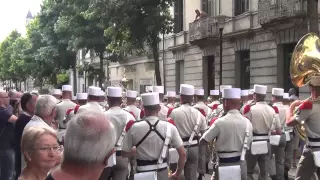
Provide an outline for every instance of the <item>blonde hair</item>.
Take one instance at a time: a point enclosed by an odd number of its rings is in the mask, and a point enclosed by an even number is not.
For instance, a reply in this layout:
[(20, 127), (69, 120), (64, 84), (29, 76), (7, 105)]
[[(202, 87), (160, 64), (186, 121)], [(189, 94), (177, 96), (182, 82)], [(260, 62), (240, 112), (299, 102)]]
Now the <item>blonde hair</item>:
[(23, 133), (21, 141), (21, 152), (28, 152), (33, 149), (34, 149), (35, 143), (41, 136), (46, 135), (51, 135), (56, 138), (57, 138), (58, 140), (56, 131), (50, 127), (42, 126), (31, 126), (33, 127), (29, 127), (23, 131)]

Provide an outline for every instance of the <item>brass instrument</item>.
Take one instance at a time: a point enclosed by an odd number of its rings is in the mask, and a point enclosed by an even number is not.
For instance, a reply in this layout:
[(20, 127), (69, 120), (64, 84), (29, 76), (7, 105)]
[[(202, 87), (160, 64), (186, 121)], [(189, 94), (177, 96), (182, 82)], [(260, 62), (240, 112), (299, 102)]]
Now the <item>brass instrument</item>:
[[(307, 85), (310, 81), (312, 76), (320, 75), (320, 43), (319, 39), (320, 39), (318, 35), (314, 33), (308, 33), (300, 39), (295, 48), (293, 52), (290, 64), (290, 74), (293, 85), (297, 87), (301, 87)], [(305, 130), (303, 126), (304, 122), (294, 127), (299, 136), (302, 140), (306, 140), (306, 134)], [(294, 113), (298, 113), (296, 109)], [(305, 100), (311, 100), (309, 98)]]

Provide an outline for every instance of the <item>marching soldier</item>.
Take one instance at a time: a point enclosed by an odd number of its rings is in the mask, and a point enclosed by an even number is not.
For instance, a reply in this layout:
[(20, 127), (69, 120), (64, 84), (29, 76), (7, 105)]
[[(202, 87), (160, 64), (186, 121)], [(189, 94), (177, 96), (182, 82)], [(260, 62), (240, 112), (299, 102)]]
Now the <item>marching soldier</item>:
[(180, 105), (180, 95), (178, 95), (180, 94), (176, 95), (176, 101), (174, 105), (174, 108), (180, 107), (181, 103)]
[[(195, 91), (194, 100), (196, 104), (193, 106), (197, 109), (206, 117), (210, 115), (211, 114), (211, 110), (204, 102), (204, 89), (195, 89)], [(203, 177), (207, 170), (206, 159), (206, 152), (207, 146), (205, 145), (199, 145), (198, 165), (198, 171), (200, 179)]]
[(68, 109), (74, 109), (76, 106), (76, 104), (71, 101), (72, 93), (72, 86), (70, 85), (63, 85), (62, 88), (62, 101), (58, 104), (57, 105), (57, 112), (56, 119), (58, 120), (59, 124), (59, 129), (66, 129), (66, 125), (64, 120), (65, 118), (66, 113)]
[(269, 158), (273, 160), (272, 155), (275, 154), (275, 159), (274, 157), (275, 163), (275, 167), (276, 171), (274, 176), (272, 173), (271, 178), (274, 180), (283, 180), (284, 178), (284, 160), (285, 154), (286, 136), (284, 130), (286, 115), (286, 109), (282, 102), (283, 100), (284, 89), (280, 88), (273, 88), (272, 91), (272, 100), (274, 109), (278, 111), (280, 123), (281, 125), (282, 133), (279, 144), (278, 146), (271, 146), (271, 157)]
[(254, 103), (253, 97), (254, 91), (254, 89), (249, 89), (248, 92), (248, 99), (247, 104), (251, 104)]
[(247, 105), (248, 100), (249, 96), (248, 98), (249, 94), (249, 90), (241, 90), (241, 107), (243, 107), (246, 103)]
[[(168, 122), (160, 120), (158, 117), (158, 114), (161, 108), (159, 105), (159, 97), (158, 93), (147, 93), (141, 95), (146, 115), (145, 120), (134, 122), (129, 122), (126, 127), (127, 132), (123, 143), (122, 150), (122, 156), (129, 157), (136, 156), (137, 160), (137, 166), (136, 168), (138, 173), (142, 173), (150, 171), (157, 171), (157, 180), (169, 180), (168, 175), (167, 158), (164, 159), (163, 163), (158, 164), (159, 155), (161, 155), (162, 150), (165, 146), (166, 133), (170, 127), (171, 134), (171, 138), (168, 143), (176, 149), (179, 155), (178, 166), (177, 170), (173, 174), (171, 178), (174, 179), (179, 179), (183, 169), (186, 158), (186, 154), (184, 148), (182, 140), (175, 126)], [(136, 150), (132, 150), (135, 145)]]
[[(177, 108), (172, 111), (169, 117), (175, 123), (179, 133), (182, 138), (184, 146), (187, 150), (187, 154), (188, 154), (186, 163), (184, 168), (184, 172), (185, 180), (195, 180), (197, 176), (198, 160), (199, 147), (198, 144), (198, 132), (203, 133), (207, 128), (206, 119), (198, 110), (191, 106), (193, 100), (194, 92), (194, 86), (185, 84), (180, 85), (181, 96), (180, 94), (181, 101), (181, 106)], [(192, 134), (195, 134), (194, 138), (192, 138)]]
[[(285, 155), (284, 164), (284, 178), (285, 180), (289, 180), (289, 178), (288, 173), (291, 168), (293, 157), (293, 152), (294, 148), (295, 140), (296, 137), (292, 127), (290, 127), (285, 124), (285, 128), (284, 126), (286, 137)], [(283, 98), (283, 104), (286, 110), (286, 114), (287, 114), (290, 108), (290, 100), (289, 95), (288, 93), (284, 93)]]
[[(225, 114), (223, 110), (223, 104), (219, 104), (216, 109), (213, 109), (214, 116), (212, 117), (214, 118), (216, 117), (220, 117), (224, 115)], [(220, 88), (220, 98), (222, 95), (222, 91), (225, 89), (232, 88), (232, 86), (230, 85), (221, 85)]]
[(303, 101), (296, 101), (291, 104), (289, 111), (287, 115), (287, 126), (294, 126), (300, 124), (304, 124), (305, 131), (307, 139), (306, 140), (306, 146), (305, 146), (298, 165), (296, 173), (296, 180), (309, 180), (313, 175), (316, 172), (319, 178), (320, 172), (315, 170), (319, 167), (319, 157), (318, 153), (320, 149), (320, 123), (319, 119), (320, 115), (320, 105), (319, 101), (320, 95), (320, 76), (312, 76), (309, 84), (311, 95), (310, 99)]
[(166, 106), (169, 108), (174, 108), (174, 106), (176, 98), (176, 92), (174, 91), (168, 91), (167, 94), (168, 102)]
[(101, 93), (101, 89), (98, 87), (90, 86), (88, 89), (88, 100), (86, 104), (79, 107), (78, 111), (75, 113), (79, 113), (85, 111), (103, 111), (101, 112), (105, 111), (101, 105), (100, 106), (99, 101)]
[(159, 115), (159, 119), (161, 120), (165, 120), (167, 119), (168, 111), (169, 110), (168, 107), (166, 107), (162, 101), (163, 100), (164, 92), (164, 87), (162, 86), (153, 86), (153, 92), (155, 92), (159, 93), (160, 103), (161, 111), (160, 109)]
[(117, 137), (116, 152), (116, 165), (112, 167), (110, 172), (107, 167), (100, 178), (100, 179), (104, 179), (104, 177), (108, 177), (105, 179), (112, 177), (113, 180), (125, 180), (128, 176), (129, 172), (128, 167), (129, 160), (127, 159), (129, 158), (121, 157), (121, 148), (123, 139), (123, 135), (122, 135), (125, 131), (125, 127), (128, 122), (131, 121), (135, 122), (135, 118), (128, 112), (122, 109), (121, 108), (120, 106), (122, 102), (122, 89), (119, 87), (108, 87), (107, 90), (107, 95), (109, 107), (109, 110), (105, 112), (106, 116), (111, 121), (114, 126), (116, 130)]
[(66, 124), (72, 117), (73, 117), (78, 110), (80, 106), (85, 105), (87, 102), (87, 93), (78, 93), (76, 94), (77, 100), (77, 105), (75, 107), (68, 110), (67, 109), (65, 120), (64, 120)]
[(215, 110), (218, 106), (220, 104), (219, 97), (219, 90), (210, 90), (210, 94), (211, 100), (212, 102), (209, 104), (207, 105), (213, 110)]
[(140, 120), (141, 119), (140, 114), (141, 114), (141, 110), (134, 104), (136, 104), (136, 100), (138, 92), (136, 91), (127, 90), (126, 93), (126, 97), (127, 107), (126, 107), (123, 109), (133, 114), (136, 120)]
[(61, 101), (62, 93), (61, 89), (54, 89), (51, 91), (51, 95), (55, 97), (57, 100)]
[[(214, 124), (205, 132), (201, 139), (200, 143), (205, 145), (212, 141), (216, 138), (216, 150), (218, 154), (219, 158), (219, 167), (227, 167), (229, 166), (240, 165), (241, 173), (241, 180), (247, 180), (247, 175), (245, 157), (245, 153), (248, 148), (248, 145), (251, 144), (252, 138), (252, 124), (247, 118), (243, 117), (239, 110), (241, 104), (240, 99), (240, 89), (236, 88), (231, 88), (227, 89), (224, 89), (222, 94), (224, 110), (228, 113), (224, 116), (216, 120)], [(219, 180), (219, 176), (222, 180), (224, 179), (223, 172), (219, 172), (219, 168), (215, 166), (214, 173), (211, 179)], [(235, 170), (231, 169), (226, 169), (228, 174), (237, 174)], [(236, 131), (233, 129), (237, 129)]]
[(194, 100), (196, 104), (193, 106), (197, 109), (201, 112), (202, 112), (205, 117), (206, 117), (211, 114), (211, 112), (212, 110), (206, 105), (204, 101), (205, 101), (204, 94), (204, 89), (195, 89), (195, 91)]
[[(281, 135), (281, 124), (275, 109), (274, 109), (265, 102), (265, 99), (267, 91), (267, 86), (259, 85), (254, 85), (254, 93), (253, 97), (256, 104), (249, 104), (245, 106), (243, 112), (244, 116), (248, 118), (251, 122), (253, 127), (253, 141), (250, 149), (247, 153), (247, 171), (249, 180), (254, 180), (252, 176), (257, 162), (260, 170), (259, 179), (264, 180), (268, 180), (268, 166), (270, 150), (269, 140), (269, 136), (271, 133)], [(272, 132), (272, 127), (275, 127), (275, 132)]]

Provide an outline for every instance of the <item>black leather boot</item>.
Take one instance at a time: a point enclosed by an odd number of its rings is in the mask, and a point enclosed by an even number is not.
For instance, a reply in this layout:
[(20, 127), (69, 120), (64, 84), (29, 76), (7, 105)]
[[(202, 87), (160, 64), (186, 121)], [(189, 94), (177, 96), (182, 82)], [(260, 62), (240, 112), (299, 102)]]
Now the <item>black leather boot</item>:
[(284, 178), (285, 180), (289, 180), (288, 173), (288, 171), (285, 171), (284, 174)]

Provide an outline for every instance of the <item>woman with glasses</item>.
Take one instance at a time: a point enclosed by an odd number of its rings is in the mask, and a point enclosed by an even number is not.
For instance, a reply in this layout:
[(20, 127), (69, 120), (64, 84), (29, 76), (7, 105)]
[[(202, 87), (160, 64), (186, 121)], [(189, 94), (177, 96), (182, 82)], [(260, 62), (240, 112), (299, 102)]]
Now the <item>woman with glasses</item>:
[(33, 127), (30, 127), (24, 130), (22, 137), (21, 144), (21, 150), (26, 162), (26, 167), (22, 171), (21, 176), (20, 174), (19, 180), (44, 180), (51, 169), (58, 163), (58, 159), (60, 159), (63, 148), (58, 144), (58, 140), (56, 132), (52, 129), (48, 127), (42, 126), (37, 126)]

